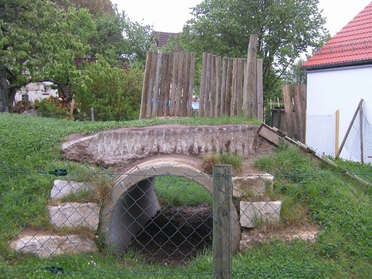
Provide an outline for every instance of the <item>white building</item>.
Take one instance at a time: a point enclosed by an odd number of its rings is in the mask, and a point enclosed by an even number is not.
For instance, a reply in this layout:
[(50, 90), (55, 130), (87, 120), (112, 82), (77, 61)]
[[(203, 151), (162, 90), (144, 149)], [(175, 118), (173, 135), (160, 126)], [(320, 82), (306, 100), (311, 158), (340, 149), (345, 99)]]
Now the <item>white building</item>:
[[(320, 154), (336, 157), (337, 153), (337, 148), (342, 147), (339, 157), (348, 160), (368, 162), (372, 162), (372, 129), (370, 124), (372, 120), (372, 2), (352, 20), (302, 65), (307, 73), (307, 105), (306, 144)], [(336, 126), (336, 111), (339, 111), (339, 126)], [(358, 108), (360, 102), (362, 109), (361, 114)]]
[(56, 97), (57, 95), (57, 90), (51, 88), (52, 84), (51, 82), (42, 82), (40, 83), (31, 83), (22, 88), (16, 93), (15, 98), (15, 103), (22, 100), (22, 99), (26, 99), (32, 102), (35, 102), (35, 100), (41, 100), (47, 98), (51, 96)]

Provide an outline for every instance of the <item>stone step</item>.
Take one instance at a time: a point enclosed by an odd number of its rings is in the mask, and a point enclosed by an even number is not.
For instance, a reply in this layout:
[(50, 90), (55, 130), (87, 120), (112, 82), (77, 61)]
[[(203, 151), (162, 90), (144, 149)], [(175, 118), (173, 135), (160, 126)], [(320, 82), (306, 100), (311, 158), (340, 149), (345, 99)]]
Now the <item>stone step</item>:
[(93, 191), (94, 189), (92, 186), (84, 182), (67, 181), (61, 180), (54, 180), (50, 195), (51, 200), (59, 200), (66, 197), (71, 194), (76, 194), (80, 192), (81, 191)]
[(22, 253), (30, 253), (38, 255), (41, 258), (48, 258), (48, 257), (66, 254), (74, 254), (96, 252), (98, 251), (97, 247), (94, 240), (82, 236), (76, 235), (23, 235), (25, 236), (19, 237), (10, 243), (10, 247), (16, 251)]
[(258, 197), (265, 197), (266, 193), (273, 190), (274, 176), (266, 173), (264, 174), (260, 174), (241, 176), (236, 176), (232, 178), (233, 190), (233, 196), (238, 198), (251, 197), (249, 198)]
[(266, 201), (258, 202), (244, 201), (240, 201), (240, 223), (242, 227), (249, 228), (253, 228), (259, 225), (266, 223), (274, 223), (279, 222), (280, 218), (280, 213), (282, 201)]
[(99, 222), (100, 205), (96, 203), (67, 203), (69, 202), (56, 206), (47, 206), (49, 214), (50, 221), (55, 227), (60, 228), (66, 227), (69, 228), (74, 228), (85, 227), (92, 230), (97, 230)]

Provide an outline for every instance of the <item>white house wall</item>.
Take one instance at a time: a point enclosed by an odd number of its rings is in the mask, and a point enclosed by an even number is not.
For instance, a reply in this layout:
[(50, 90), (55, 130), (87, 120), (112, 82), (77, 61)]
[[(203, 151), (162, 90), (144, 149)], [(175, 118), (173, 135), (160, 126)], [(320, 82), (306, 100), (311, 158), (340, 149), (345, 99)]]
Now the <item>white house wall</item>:
[[(363, 99), (363, 112), (370, 124), (372, 120), (372, 65), (356, 67), (358, 66), (331, 69), (307, 71), (307, 117), (306, 144), (321, 154), (334, 156), (335, 145), (329, 142), (335, 142), (335, 133), (331, 130), (334, 126), (332, 122), (337, 109), (340, 111), (340, 118), (339, 139), (340, 145), (344, 138), (354, 114), (361, 99)], [(349, 160), (356, 160), (344, 147), (339, 157)], [(366, 152), (372, 149), (371, 143), (364, 142)], [(372, 154), (365, 154), (366, 157)], [(368, 158), (364, 161), (368, 162)]]
[(22, 95), (27, 94), (28, 94), (28, 100), (32, 102), (35, 102), (35, 100), (41, 100), (47, 98), (51, 96), (56, 97), (57, 95), (57, 90), (51, 88), (52, 83), (48, 82), (45, 82), (41, 83), (31, 83), (22, 88), (16, 94), (15, 98), (15, 102), (21, 101), (22, 99)]

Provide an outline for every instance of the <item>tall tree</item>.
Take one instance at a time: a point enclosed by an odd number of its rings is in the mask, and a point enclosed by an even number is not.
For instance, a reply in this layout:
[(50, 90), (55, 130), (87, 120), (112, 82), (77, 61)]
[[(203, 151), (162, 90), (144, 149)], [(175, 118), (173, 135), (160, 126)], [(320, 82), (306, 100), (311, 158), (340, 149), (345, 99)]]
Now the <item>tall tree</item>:
[(317, 47), (328, 33), (323, 27), (325, 20), (318, 8), (318, 0), (206, 0), (192, 9), (192, 19), (187, 22), (180, 37), (181, 43), (184, 49), (200, 52), (210, 52), (217, 55), (232, 57), (246, 57), (250, 34), (258, 34), (258, 56), (264, 59), (264, 90), (266, 95), (274, 91), (276, 83), (300, 54), (307, 52), (309, 47)]
[(66, 9), (72, 5), (76, 7), (75, 8), (79, 9), (83, 9), (84, 8), (88, 9), (91, 14), (95, 15), (103, 13), (107, 13), (113, 15), (115, 14), (114, 8), (112, 3), (111, 0), (49, 0), (56, 3), (61, 7), (65, 8)]
[(87, 10), (78, 10), (70, 8), (66, 11), (60, 9), (52, 2), (45, 0), (3, 0), (0, 4), (0, 24), (1, 28), (0, 37), (0, 112), (7, 111), (13, 101), (16, 90), (31, 82), (50, 80), (56, 83), (67, 83), (75, 75), (79, 75), (74, 63), (74, 57), (84, 55), (90, 47), (80, 38), (81, 34), (87, 34), (91, 31), (92, 25), (91, 17)]

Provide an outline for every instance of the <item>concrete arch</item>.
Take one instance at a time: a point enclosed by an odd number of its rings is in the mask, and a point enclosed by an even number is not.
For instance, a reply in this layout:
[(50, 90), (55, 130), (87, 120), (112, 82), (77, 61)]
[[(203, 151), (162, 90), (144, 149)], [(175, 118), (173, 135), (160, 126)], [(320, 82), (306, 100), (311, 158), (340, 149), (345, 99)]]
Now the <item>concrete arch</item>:
[[(125, 250), (136, 235), (145, 225), (161, 208), (156, 196), (154, 189), (154, 177), (161, 175), (166, 175), (181, 176), (195, 181), (211, 193), (213, 192), (213, 180), (211, 176), (204, 173), (187, 162), (179, 162), (167, 159), (155, 159), (139, 164), (120, 177), (116, 182), (111, 192), (110, 196), (102, 207), (100, 221), (100, 231), (104, 236), (107, 244), (116, 252), (121, 252)], [(232, 224), (232, 248), (236, 252), (239, 248), (241, 230), (238, 218), (238, 214), (231, 199), (230, 204), (231, 211), (230, 213)]]

